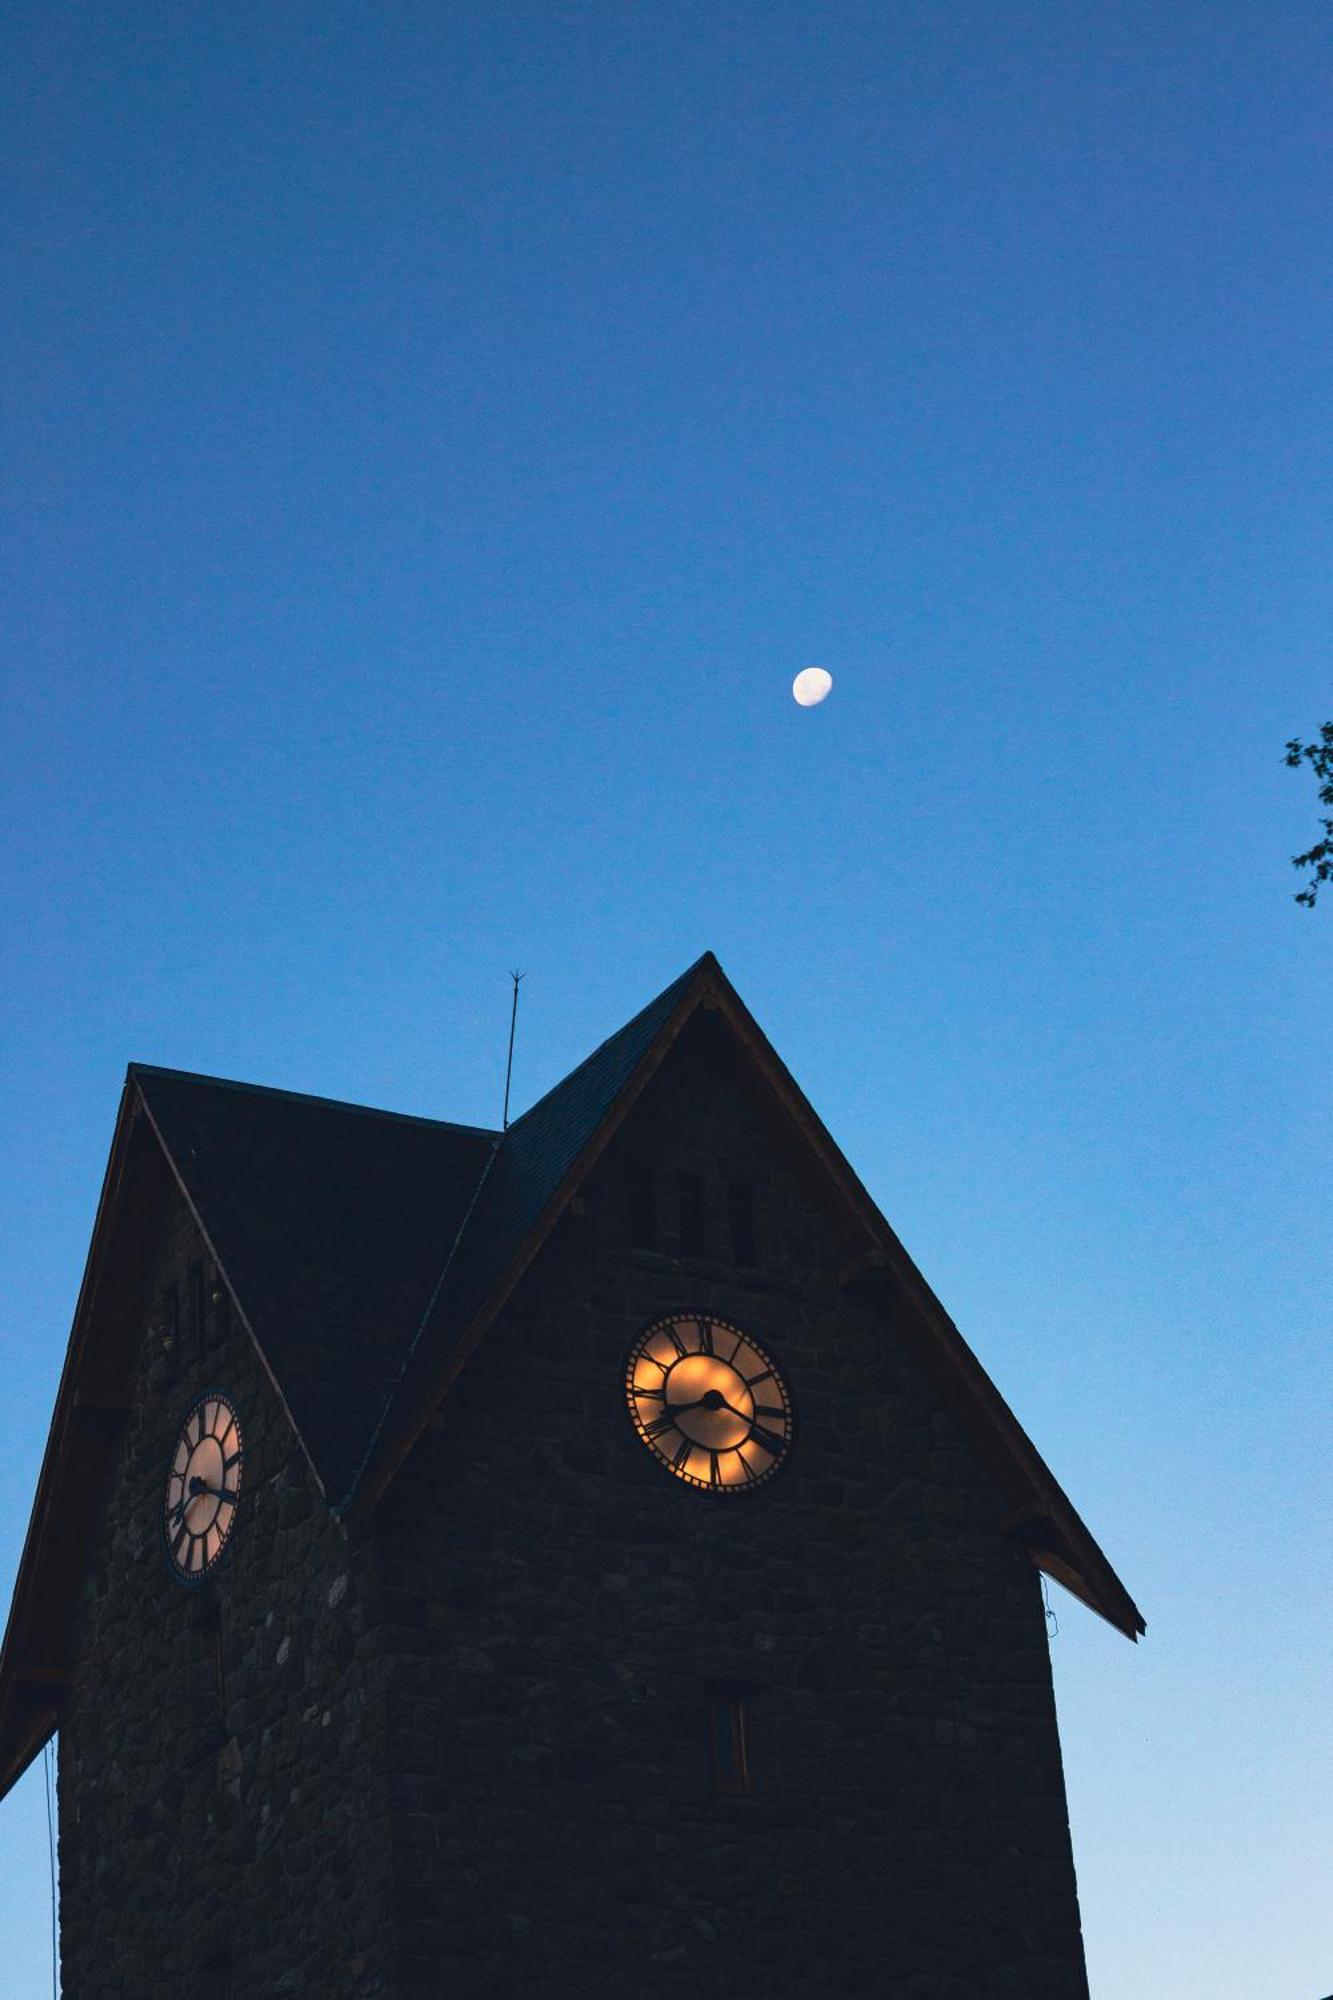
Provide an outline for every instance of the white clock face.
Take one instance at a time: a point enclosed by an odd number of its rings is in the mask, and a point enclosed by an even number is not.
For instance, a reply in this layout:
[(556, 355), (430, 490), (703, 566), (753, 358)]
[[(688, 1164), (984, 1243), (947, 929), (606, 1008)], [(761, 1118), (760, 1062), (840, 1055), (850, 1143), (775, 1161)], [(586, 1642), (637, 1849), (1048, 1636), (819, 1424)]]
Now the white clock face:
[(188, 1413), (171, 1455), (164, 1500), (164, 1530), (169, 1559), (176, 1574), (185, 1582), (198, 1582), (214, 1567), (235, 1527), (244, 1459), (242, 1433), (237, 1413), (227, 1396), (213, 1391), (198, 1401)]
[(642, 1440), (672, 1474), (691, 1485), (722, 1495), (750, 1491), (768, 1479), (785, 1460), (794, 1434), (790, 1394), (777, 1366), (756, 1341), (729, 1322), (705, 1313), (675, 1315), (652, 1324), (636, 1342), (627, 1364), (626, 1391), (629, 1413)]

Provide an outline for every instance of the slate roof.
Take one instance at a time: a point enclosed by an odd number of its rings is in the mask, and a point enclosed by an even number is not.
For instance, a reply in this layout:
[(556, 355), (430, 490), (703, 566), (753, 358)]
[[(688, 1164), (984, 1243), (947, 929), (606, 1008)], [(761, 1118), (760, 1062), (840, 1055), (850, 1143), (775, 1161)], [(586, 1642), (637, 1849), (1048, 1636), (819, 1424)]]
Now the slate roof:
[(380, 1466), (441, 1374), (446, 1371), (471, 1323), (603, 1125), (647, 1053), (701, 972), (717, 965), (707, 953), (507, 1129), (494, 1153), (451, 1257), (442, 1271), (435, 1297), (405, 1362), (345, 1505), (355, 1499), (364, 1479)]
[(358, 1106), (136, 1064), (129, 1071), (202, 1229), (258, 1345), (329, 1499), (345, 1494), (389, 1391), (500, 1136), (496, 1132), (366, 1109)]

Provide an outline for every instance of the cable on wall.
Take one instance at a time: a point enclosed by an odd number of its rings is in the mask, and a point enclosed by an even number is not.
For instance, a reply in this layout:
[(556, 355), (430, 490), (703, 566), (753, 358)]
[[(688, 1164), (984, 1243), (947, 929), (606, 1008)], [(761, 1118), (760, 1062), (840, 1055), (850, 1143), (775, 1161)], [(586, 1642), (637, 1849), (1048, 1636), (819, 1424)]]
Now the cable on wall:
[(49, 1739), (43, 1747), (48, 1835), (51, 1907), (52, 1989), (53, 2000), (58, 2000), (59, 1987), (56, 1877), (56, 1850), (54, 1824), (51, 1743)]

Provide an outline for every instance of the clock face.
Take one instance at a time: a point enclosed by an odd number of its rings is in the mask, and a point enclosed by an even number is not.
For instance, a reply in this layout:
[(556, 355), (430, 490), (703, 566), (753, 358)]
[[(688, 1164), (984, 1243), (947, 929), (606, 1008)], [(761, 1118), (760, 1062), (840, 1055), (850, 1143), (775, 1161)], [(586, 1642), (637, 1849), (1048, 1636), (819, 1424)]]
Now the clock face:
[(228, 1397), (214, 1390), (198, 1400), (188, 1414), (175, 1444), (167, 1476), (164, 1503), (164, 1531), (170, 1564), (180, 1580), (194, 1584), (204, 1578), (217, 1562), (234, 1529), (244, 1462), (242, 1432), (236, 1412)]
[(752, 1338), (725, 1320), (701, 1313), (668, 1317), (653, 1324), (637, 1340), (627, 1363), (626, 1392), (630, 1416), (642, 1440), (668, 1470), (687, 1483), (719, 1494), (748, 1492), (771, 1476), (785, 1460), (793, 1437), (793, 1416), (788, 1389), (774, 1362)]

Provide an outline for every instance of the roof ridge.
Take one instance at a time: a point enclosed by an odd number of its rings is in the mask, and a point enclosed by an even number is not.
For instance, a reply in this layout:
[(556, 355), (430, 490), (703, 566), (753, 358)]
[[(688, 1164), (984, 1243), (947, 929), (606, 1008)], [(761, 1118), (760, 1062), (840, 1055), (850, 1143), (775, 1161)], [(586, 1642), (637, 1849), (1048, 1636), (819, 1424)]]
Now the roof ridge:
[(681, 974), (662, 989), (643, 1007), (602, 1041), (579, 1063), (560, 1078), (516, 1119), (512, 1120), (504, 1137), (513, 1132), (576, 1079), (613, 1044), (628, 1036), (638, 1023), (685, 987), (705, 966), (720, 971), (719, 961), (711, 950), (706, 950)]
[(331, 1097), (164, 1066), (132, 1061), (127, 1066), (127, 1076), (134, 1078), (160, 1078), (200, 1084), (302, 1104), (321, 1106), (363, 1116), (416, 1124), (442, 1130), (462, 1132), (493, 1139), (501, 1136), (498, 1129), (439, 1119)]

